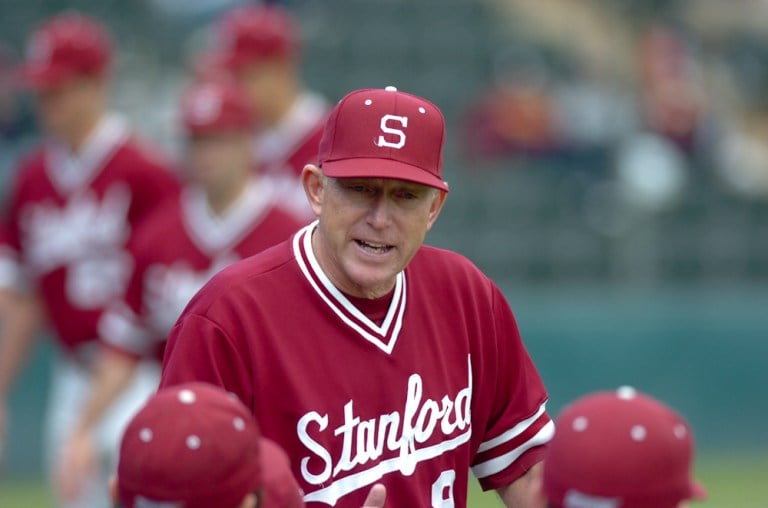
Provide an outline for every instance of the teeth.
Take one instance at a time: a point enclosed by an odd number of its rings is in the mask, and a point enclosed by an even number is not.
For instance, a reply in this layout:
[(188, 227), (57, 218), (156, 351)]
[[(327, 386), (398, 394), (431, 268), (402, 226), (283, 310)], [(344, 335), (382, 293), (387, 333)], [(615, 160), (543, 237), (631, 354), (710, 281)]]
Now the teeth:
[(371, 243), (363, 241), (358, 241), (358, 244), (366, 250), (376, 253), (384, 253), (389, 250), (389, 246), (383, 244)]

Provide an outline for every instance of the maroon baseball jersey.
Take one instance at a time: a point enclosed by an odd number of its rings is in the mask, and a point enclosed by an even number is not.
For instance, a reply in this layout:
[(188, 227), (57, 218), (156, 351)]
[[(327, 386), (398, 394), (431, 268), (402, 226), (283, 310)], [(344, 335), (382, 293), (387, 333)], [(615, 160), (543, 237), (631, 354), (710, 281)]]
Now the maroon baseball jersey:
[(276, 206), (272, 198), (272, 187), (266, 177), (251, 182), (238, 200), (221, 216), (211, 214), (203, 190), (191, 187), (156, 210), (137, 232), (129, 249), (136, 261), (124, 298), (109, 307), (102, 317), (99, 328), (100, 338), (108, 345), (129, 355), (140, 356), (156, 354), (161, 362), (164, 343), (168, 333), (191, 298), (216, 272), (228, 265), (286, 240), (302, 226), (292, 215)]
[(358, 307), (330, 283), (311, 251), (312, 224), (302, 229), (293, 239), (223, 270), (193, 299), (170, 334), (164, 361), (162, 387), (193, 380), (211, 382), (237, 394), (254, 411), (264, 434), (286, 449), (308, 506), (361, 507), (370, 486), (379, 480), (388, 488), (388, 505), (400, 507), (466, 506), (469, 467), (487, 489), (509, 485), (542, 458), (543, 446), (553, 435), (553, 425), (545, 410), (546, 390), (521, 340), (512, 312), (499, 289), (466, 259), (454, 253), (424, 246), (398, 278), (390, 296), (378, 301), (358, 301)]
[(321, 96), (306, 92), (299, 96), (296, 102), (286, 116), (278, 125), (259, 134), (255, 141), (255, 148), (259, 164), (266, 172), (281, 175), (288, 175), (294, 177), (300, 175), (305, 165), (309, 163), (316, 164), (320, 140), (329, 110), (327, 102)]
[(10, 201), (9, 242), (18, 252), (25, 274), (39, 293), (61, 346), (70, 349), (97, 338), (97, 322), (104, 307), (123, 292), (133, 262), (125, 248), (134, 228), (164, 197), (177, 191), (178, 184), (170, 171), (134, 139), (124, 122), (114, 116), (106, 116), (86, 142), (80, 154), (75, 156), (52, 141), (39, 148), (21, 163)]

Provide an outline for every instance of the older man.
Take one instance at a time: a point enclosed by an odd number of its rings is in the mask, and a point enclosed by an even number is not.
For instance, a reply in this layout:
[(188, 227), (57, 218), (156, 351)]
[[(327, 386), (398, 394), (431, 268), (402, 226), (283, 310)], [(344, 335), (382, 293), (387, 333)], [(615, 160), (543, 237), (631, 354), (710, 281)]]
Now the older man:
[(548, 396), (521, 339), (512, 313), (501, 291), (471, 263), (460, 255), (421, 245), (444, 204), (448, 188), (442, 177), (442, 150), (445, 131), (442, 113), (429, 101), (391, 88), (353, 91), (338, 103), (329, 117), (320, 146), (319, 166), (307, 165), (301, 174), (305, 192), (318, 221), (302, 229), (289, 241), (222, 271), (194, 298), (170, 334), (165, 356), (162, 387), (197, 379), (216, 384), (236, 394), (256, 415), (265, 435), (286, 449), (309, 506), (360, 507), (368, 486), (379, 481), (386, 486), (392, 506), (425, 507), (466, 506), (469, 467), (487, 489), (497, 489), (507, 506), (529, 506), (536, 494), (535, 478), (545, 445), (553, 435), (553, 425), (544, 408)]

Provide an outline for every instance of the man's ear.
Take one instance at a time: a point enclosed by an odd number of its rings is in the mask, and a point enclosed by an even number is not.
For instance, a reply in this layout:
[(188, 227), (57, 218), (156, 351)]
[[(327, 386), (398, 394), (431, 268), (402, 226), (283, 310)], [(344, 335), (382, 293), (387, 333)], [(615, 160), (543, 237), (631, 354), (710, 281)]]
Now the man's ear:
[(432, 202), (430, 206), (428, 222), (427, 228), (430, 229), (436, 220), (440, 213), (445, 202), (447, 195), (446, 191), (438, 190), (436, 188)]
[(301, 174), (301, 180), (310, 206), (314, 214), (319, 217), (322, 209), (323, 197), (326, 181), (320, 168), (312, 164), (308, 164), (304, 168)]

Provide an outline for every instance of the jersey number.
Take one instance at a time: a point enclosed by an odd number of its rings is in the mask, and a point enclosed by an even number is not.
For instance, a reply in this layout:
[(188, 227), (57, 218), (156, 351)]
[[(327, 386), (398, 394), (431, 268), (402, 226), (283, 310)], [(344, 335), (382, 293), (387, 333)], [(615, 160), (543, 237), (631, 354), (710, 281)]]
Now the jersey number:
[(431, 500), (431, 504), (432, 508), (454, 508), (454, 501), (453, 486), (456, 478), (456, 474), (454, 470), (446, 470), (441, 473), (437, 479), (432, 485)]

